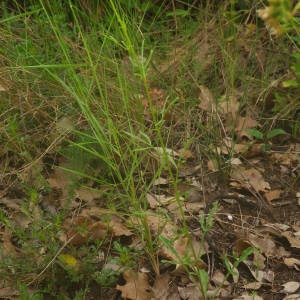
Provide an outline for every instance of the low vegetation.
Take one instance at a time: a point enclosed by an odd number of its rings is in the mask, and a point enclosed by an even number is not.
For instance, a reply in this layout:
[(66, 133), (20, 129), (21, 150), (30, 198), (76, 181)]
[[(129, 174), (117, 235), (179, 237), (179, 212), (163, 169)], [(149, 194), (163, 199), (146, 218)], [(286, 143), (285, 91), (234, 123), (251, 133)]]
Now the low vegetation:
[(281, 299), (296, 299), (300, 288), (299, 224), (300, 188), (300, 51), (299, 24), (300, 2), (287, 0), (251, 1), (165, 1), (137, 0), (15, 1), (2, 1), (0, 11), (0, 140), (2, 146), (0, 150), (0, 299), (15, 299), (221, 299), (228, 296), (237, 299), (264, 299), (277, 296)]

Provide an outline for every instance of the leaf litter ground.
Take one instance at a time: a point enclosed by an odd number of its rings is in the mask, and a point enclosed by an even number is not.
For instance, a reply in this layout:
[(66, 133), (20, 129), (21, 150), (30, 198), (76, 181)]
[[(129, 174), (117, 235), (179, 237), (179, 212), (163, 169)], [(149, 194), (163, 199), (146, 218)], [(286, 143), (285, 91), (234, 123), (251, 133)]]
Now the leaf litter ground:
[[(237, 158), (231, 169), (229, 182), (223, 183), (210, 160), (206, 161), (207, 168), (203, 168), (203, 162), (195, 160), (192, 151), (182, 153), (188, 157), (180, 169), (181, 182), (178, 187), (182, 193), (180, 200), (183, 204), (185, 219), (191, 234), (194, 248), (200, 247), (201, 231), (199, 225), (200, 216), (208, 212), (207, 208), (215, 201), (219, 201), (213, 228), (208, 234), (202, 250), (203, 254), (207, 253), (207, 258), (203, 257), (203, 268), (207, 269), (211, 277), (209, 288), (211, 292), (225, 279), (226, 270), (221, 259), (223, 254), (235, 252), (239, 255), (246, 247), (254, 247), (257, 251), (239, 266), (236, 277), (225, 280), (219, 294), (220, 298), (232, 296), (237, 299), (246, 299), (247, 292), (254, 291), (264, 299), (274, 297), (279, 299), (290, 294), (295, 294), (299, 288), (300, 276), (300, 233), (299, 190), (292, 189), (294, 181), (299, 172), (300, 144), (291, 142), (285, 146), (286, 151), (273, 151), (266, 153), (261, 150), (251, 153), (251, 147), (260, 145), (254, 142), (250, 146), (246, 143), (243, 155), (250, 158), (244, 159), (239, 150), (233, 155), (232, 162)], [(40, 200), (41, 209), (47, 214), (56, 214), (58, 210), (65, 206), (73, 208), (66, 217), (59, 239), (66, 245), (62, 252), (67, 252), (68, 246), (78, 247), (94, 240), (113, 239), (122, 237), (126, 245), (136, 242), (136, 247), (143, 247), (131, 229), (136, 220), (127, 220), (106, 208), (101, 208), (101, 192), (88, 187), (82, 187), (75, 190), (73, 197), (68, 196), (68, 188), (73, 183), (62, 169), (54, 167), (47, 180), (52, 190)], [(161, 266), (160, 275), (154, 275), (150, 263), (140, 257), (138, 270), (127, 270), (122, 273), (123, 284), (119, 283), (116, 287), (124, 299), (200, 299), (201, 295), (196, 286), (179, 267)], [(158, 251), (159, 259), (176, 259), (178, 255), (183, 257), (189, 250), (188, 238), (178, 235), (181, 217), (170, 179), (166, 176), (154, 181), (153, 189), (147, 196), (149, 208), (146, 214), (151, 233), (155, 237), (159, 235), (174, 241), (173, 247), (176, 251), (176, 255), (163, 245)], [(17, 226), (27, 228), (33, 220), (26, 213), (19, 193), (14, 193), (14, 187), (2, 190), (1, 207)], [(14, 253), (18, 256), (22, 256), (22, 252), (8, 228), (1, 226), (3, 254)], [(76, 269), (78, 258), (59, 255), (60, 259), (66, 264)], [(16, 290), (10, 290), (8, 286), (3, 286), (0, 290), (0, 295), (4, 296), (9, 294), (12, 298)], [(33, 206), (29, 209), (34, 211), (34, 219), (43, 218), (40, 209)], [(170, 154), (176, 159), (182, 155), (170, 149)], [(86, 228), (83, 232), (77, 232), (82, 225)], [(36, 274), (33, 280), (40, 280), (40, 275)], [(41, 246), (39, 256), (44, 254)]]

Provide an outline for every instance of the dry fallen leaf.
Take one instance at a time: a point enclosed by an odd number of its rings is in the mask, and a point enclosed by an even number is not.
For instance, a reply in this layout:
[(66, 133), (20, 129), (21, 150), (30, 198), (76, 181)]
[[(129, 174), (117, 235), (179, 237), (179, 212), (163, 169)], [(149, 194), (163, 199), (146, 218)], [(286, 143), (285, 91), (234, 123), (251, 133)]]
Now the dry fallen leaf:
[(297, 192), (296, 195), (297, 201), (297, 203), (300, 207), (300, 192)]
[(265, 278), (267, 275), (265, 271), (257, 269), (257, 268), (254, 262), (249, 260), (244, 260), (243, 263), (248, 269), (252, 275), (254, 279), (258, 282), (262, 282)]
[(240, 105), (235, 96), (229, 96), (229, 99), (226, 101), (221, 102), (218, 107), (220, 107), (219, 108), (223, 114), (230, 114), (232, 118), (235, 118), (237, 113), (239, 109), (239, 105)]
[(216, 160), (210, 160), (207, 162), (207, 166), (210, 171), (215, 172), (218, 170), (218, 164)]
[(116, 289), (120, 291), (122, 295), (123, 299), (142, 300), (148, 300), (152, 299), (153, 295), (151, 288), (148, 282), (148, 277), (146, 273), (139, 273), (141, 272), (135, 273), (129, 269), (128, 271), (127, 271), (123, 273), (123, 277), (126, 282), (126, 284), (121, 286), (122, 285), (117, 285)]
[(178, 287), (178, 291), (181, 298), (185, 300), (196, 300), (203, 299), (202, 296), (202, 295), (198, 288), (195, 284), (191, 284), (184, 287)]
[(203, 110), (208, 112), (210, 111), (214, 111), (215, 109), (215, 100), (213, 95), (210, 90), (206, 87), (202, 85), (200, 85), (199, 88), (200, 88), (200, 92), (198, 97), (199, 99), (199, 108)]
[(114, 216), (112, 216), (109, 223), (109, 228), (113, 235), (114, 236), (118, 237), (123, 236), (130, 236), (133, 234), (123, 223), (121, 218)]
[(107, 209), (103, 209), (98, 207), (90, 207), (82, 210), (79, 216), (71, 220), (66, 220), (65, 225), (66, 232), (68, 238), (74, 236), (70, 244), (76, 245), (80, 245), (90, 240), (97, 239), (103, 240), (107, 235), (109, 233), (116, 237), (123, 236), (130, 236), (133, 234), (127, 227), (123, 222), (122, 218), (119, 217), (112, 212)]
[(207, 291), (207, 295), (209, 298), (210, 299), (229, 299), (231, 298), (233, 286), (231, 285), (229, 285), (225, 287), (224, 286), (220, 289), (217, 288), (213, 290), (209, 290)]
[(248, 188), (252, 187), (256, 192), (266, 192), (270, 190), (270, 186), (268, 182), (265, 181), (261, 173), (257, 170), (253, 168), (247, 169), (241, 166), (234, 166), (231, 175), (232, 180), (236, 180), (239, 181), (244, 188)]
[(169, 239), (173, 239), (176, 235), (177, 231), (177, 227), (169, 221), (166, 221), (162, 216), (151, 214), (150, 216), (150, 213), (147, 217), (147, 221), (149, 226), (152, 233), (153, 234), (157, 236), (159, 234), (160, 234), (166, 238)]
[(300, 298), (300, 294), (291, 294), (293, 295), (289, 295), (283, 298), (283, 300), (299, 300)]
[(299, 282), (291, 281), (289, 282), (288, 282), (284, 284), (281, 285), (285, 288), (283, 288), (282, 292), (288, 293), (292, 293), (296, 292), (299, 288), (300, 287), (300, 283)]
[(265, 271), (264, 274), (263, 279), (268, 282), (272, 283), (274, 282), (275, 274), (272, 270), (267, 270), (269, 271)]
[(261, 156), (264, 151), (264, 144), (256, 143), (248, 146), (248, 149), (244, 152), (243, 156), (248, 159), (257, 157)]
[(254, 190), (258, 192), (261, 191), (265, 191), (270, 189), (270, 186), (268, 182), (264, 181), (264, 180), (260, 172), (257, 170), (253, 168), (247, 170), (243, 173), (243, 177), (247, 179), (250, 184), (254, 189)]
[[(165, 238), (169, 240), (173, 240), (176, 236), (177, 231), (177, 227), (169, 221), (163, 220), (165, 219), (161, 216), (152, 214), (147, 216), (147, 221), (152, 234), (155, 236), (157, 236), (160, 234)], [(164, 246), (162, 246), (160, 250), (161, 254), (170, 257), (168, 258), (174, 258), (174, 255), (170, 255), (171, 257), (168, 255), (172, 252), (169, 249)]]
[(280, 232), (282, 231), (286, 231), (291, 228), (290, 227), (290, 226), (286, 224), (278, 223), (274, 223), (270, 224), (266, 223), (265, 226), (275, 227), (275, 228), (280, 230)]
[(13, 256), (18, 255), (18, 253), (15, 248), (15, 247), (11, 241), (11, 233), (6, 227), (3, 233), (2, 232), (2, 237), (3, 245), (1, 245), (2, 252), (1, 250), (0, 255), (0, 259), (7, 257), (8, 255), (12, 255)]
[(104, 216), (109, 216), (113, 214), (113, 212), (108, 209), (102, 208), (97, 206), (93, 206), (91, 207), (83, 208), (80, 213), (80, 216), (87, 217), (96, 218), (94, 219), (99, 219)]
[(1, 198), (0, 199), (0, 204), (2, 204), (6, 206), (6, 207), (16, 211), (21, 211), (22, 209), (22, 200), (20, 199), (12, 199), (4, 197), (3, 197)]
[(25, 214), (21, 212), (15, 212), (17, 213), (13, 213), (12, 216), (17, 225), (24, 229), (28, 228), (28, 227), (31, 222), (31, 220), (28, 215)]
[[(68, 203), (69, 189), (72, 183), (72, 176), (67, 172), (61, 168), (59, 167), (56, 167), (51, 175), (47, 180), (50, 186), (54, 191), (58, 191), (57, 194), (61, 193), (60, 197), (58, 197), (62, 205), (64, 205)], [(61, 167), (68, 167), (68, 166), (62, 162)]]
[(291, 166), (292, 162), (299, 162), (299, 155), (297, 156), (296, 154), (288, 152), (284, 153), (277, 153), (277, 152), (272, 154), (272, 160), (276, 161), (282, 165), (287, 166)]
[(249, 236), (248, 238), (252, 246), (253, 246), (258, 249), (267, 257), (276, 257), (277, 253), (277, 247), (274, 241), (267, 235), (263, 236), (264, 237), (253, 235), (255, 234), (249, 234)]
[(166, 179), (161, 177), (159, 178), (154, 180), (153, 185), (153, 186), (162, 185), (166, 185), (170, 182)]
[(245, 284), (243, 287), (244, 289), (249, 290), (256, 290), (261, 289), (259, 288), (263, 285), (262, 284), (261, 282), (252, 282)]
[(192, 215), (197, 214), (198, 214), (205, 209), (205, 203), (203, 202), (187, 202), (185, 205), (185, 207), (186, 211), (192, 214)]
[(68, 189), (65, 189), (72, 184), (72, 181), (70, 175), (64, 170), (58, 167), (57, 166), (54, 170), (54, 172), (48, 179), (48, 180), (50, 187), (55, 188), (57, 188), (63, 190), (63, 191)]
[[(174, 242), (173, 246), (178, 258), (183, 258), (186, 252), (188, 244), (188, 238), (186, 237), (180, 237)], [(175, 258), (173, 253), (172, 252), (172, 255), (175, 259), (176, 255)]]
[(157, 208), (160, 204), (157, 200), (156, 197), (148, 193), (147, 192), (146, 198), (149, 205), (151, 209), (153, 209)]
[(178, 257), (182, 258), (184, 256), (188, 243), (188, 239), (184, 237), (177, 237), (178, 228), (173, 224), (169, 221), (166, 222), (161, 216), (152, 214), (147, 216), (147, 221), (152, 234), (157, 237), (159, 234), (166, 239), (173, 242), (173, 248), (177, 254), (176, 256), (173, 251), (164, 245), (161, 245), (159, 252), (159, 256), (169, 259), (175, 259)]
[(300, 259), (292, 258), (284, 258), (284, 263), (289, 267), (293, 267), (297, 268), (300, 267)]
[(66, 221), (65, 226), (68, 239), (73, 237), (69, 244), (78, 246), (82, 245), (86, 243), (91, 240), (96, 240), (94, 239), (102, 240), (106, 238), (109, 228), (107, 224), (102, 221), (95, 221), (92, 219), (87, 217), (79, 216), (71, 222), (68, 220)]
[(238, 158), (233, 158), (230, 160), (230, 164), (233, 165), (241, 165), (242, 163), (242, 161)]
[(265, 198), (270, 202), (274, 200), (279, 199), (281, 194), (281, 190), (272, 190), (265, 193)]
[(76, 197), (85, 202), (91, 202), (96, 199), (99, 198), (99, 191), (94, 190), (86, 187), (81, 187), (75, 191), (76, 195)]
[(179, 149), (178, 152), (180, 155), (180, 157), (187, 160), (187, 159), (191, 159), (195, 157), (194, 156), (191, 150), (187, 149), (182, 148), (184, 149)]
[(19, 295), (19, 292), (9, 287), (2, 287), (4, 288), (0, 288), (0, 298), (3, 299), (13, 299), (10, 297), (17, 296)]
[(275, 257), (279, 258), (288, 257), (291, 255), (291, 252), (287, 251), (284, 247), (280, 246), (279, 246), (277, 250), (277, 256)]
[(236, 240), (233, 248), (236, 253), (240, 256), (243, 251), (251, 246), (252, 246), (250, 241), (241, 238)]
[(0, 199), (0, 204), (2, 204), (10, 210), (12, 210), (12, 213), (10, 214), (10, 218), (19, 226), (23, 228), (27, 228), (29, 224), (30, 224), (32, 220), (31, 217), (34, 217), (34, 213), (30, 218), (29, 215), (25, 213), (23, 206), (22, 200), (18, 199), (11, 199), (4, 197)]
[(288, 240), (291, 246), (291, 247), (300, 249), (300, 237), (293, 236), (293, 233), (289, 231), (285, 231), (287, 232), (283, 232), (282, 235), (283, 236)]
[(154, 284), (152, 288), (153, 294), (155, 299), (167, 300), (169, 295), (170, 290), (169, 289), (169, 283), (170, 277), (169, 273), (165, 273), (161, 275), (156, 277), (155, 280)]
[(211, 279), (214, 283), (216, 286), (220, 286), (221, 284), (226, 286), (230, 284), (229, 283), (226, 279), (225, 281), (225, 277), (224, 273), (219, 270), (216, 270), (213, 274), (213, 275)]
[(171, 156), (175, 159), (176, 157), (180, 157), (180, 154), (172, 149), (168, 148), (157, 147), (153, 147), (153, 150), (155, 150), (157, 154), (161, 156), (165, 153)]
[(243, 294), (237, 298), (232, 299), (234, 300), (263, 300), (263, 298), (258, 295), (248, 295), (248, 293), (244, 293), (246, 294)]
[(247, 152), (249, 148), (250, 147), (246, 144), (234, 144), (233, 149), (236, 155), (237, 154), (243, 154)]
[(291, 226), (295, 232), (300, 232), (300, 222), (299, 221), (295, 224), (291, 225)]
[(244, 117), (239, 116), (237, 126), (236, 125), (235, 131), (239, 137), (243, 137), (244, 136), (248, 137), (249, 134), (245, 131), (245, 129), (252, 128), (258, 127), (256, 126), (258, 125), (257, 121), (248, 116)]
[[(159, 253), (160, 256), (167, 259), (176, 260), (183, 258), (187, 248), (188, 243), (188, 239), (183, 237), (180, 237), (174, 241), (172, 246), (173, 248), (172, 250), (165, 246), (166, 245), (161, 245), (161, 246), (158, 253)], [(175, 254), (174, 252), (175, 250)]]
[(8, 90), (4, 85), (3, 83), (0, 83), (0, 92), (4, 92)]

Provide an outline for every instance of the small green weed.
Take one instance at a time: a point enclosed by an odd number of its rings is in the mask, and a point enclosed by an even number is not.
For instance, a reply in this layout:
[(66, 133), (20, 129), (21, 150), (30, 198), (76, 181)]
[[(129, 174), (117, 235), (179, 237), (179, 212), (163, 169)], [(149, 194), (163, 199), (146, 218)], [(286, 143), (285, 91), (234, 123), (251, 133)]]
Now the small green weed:
[[(176, 251), (171, 241), (160, 235), (160, 240), (162, 244), (168, 248), (178, 258), (175, 260), (170, 262), (170, 263), (181, 266), (185, 269), (187, 273), (192, 279), (197, 281), (199, 285), (199, 289), (204, 300), (209, 298), (207, 294), (208, 290), (209, 279), (209, 275), (207, 271), (201, 266), (201, 257), (204, 253), (201, 252), (203, 248), (206, 236), (212, 229), (214, 222), (214, 216), (216, 212), (219, 204), (215, 201), (207, 216), (201, 216), (200, 221), (200, 226), (202, 233), (200, 244), (200, 252), (195, 254), (194, 250), (185, 254), (182, 258)], [(234, 260), (233, 265), (230, 261), (227, 255), (223, 257), (227, 272), (222, 283), (216, 288), (215, 293), (214, 292), (216, 298), (220, 290), (229, 276), (235, 276), (235, 270), (241, 262), (245, 261), (253, 252), (253, 248), (250, 247), (242, 251), (241, 255), (237, 256), (234, 252), (233, 255)], [(190, 241), (191, 246), (193, 241)]]
[(267, 151), (266, 152), (271, 150), (271, 140), (276, 137), (280, 135), (284, 135), (287, 134), (283, 129), (279, 128), (276, 128), (269, 131), (269, 132), (265, 134), (261, 131), (257, 129), (247, 129), (247, 133), (251, 136), (258, 140), (263, 142), (263, 151)]
[(202, 252), (204, 245), (205, 238), (207, 234), (212, 228), (214, 220), (214, 215), (217, 209), (217, 202), (215, 202), (206, 217), (202, 216), (201, 217), (199, 222), (201, 227), (202, 233), (200, 244), (200, 252), (197, 254), (193, 248), (192, 240), (189, 241), (192, 251), (187, 251), (183, 257), (178, 254), (173, 246), (173, 242), (162, 236), (160, 236), (160, 240), (162, 244), (168, 248), (177, 258), (175, 261), (171, 261), (172, 264), (179, 265), (184, 268), (191, 278), (196, 279), (199, 284), (199, 289), (204, 299), (207, 299), (207, 293), (209, 278), (207, 271), (201, 267), (201, 257), (203, 254)]

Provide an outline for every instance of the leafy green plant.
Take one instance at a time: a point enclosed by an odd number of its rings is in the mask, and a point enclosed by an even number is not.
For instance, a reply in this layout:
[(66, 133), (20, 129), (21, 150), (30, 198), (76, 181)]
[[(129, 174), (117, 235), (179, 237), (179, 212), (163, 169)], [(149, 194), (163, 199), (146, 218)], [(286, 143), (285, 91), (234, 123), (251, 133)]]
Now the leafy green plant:
[(119, 242), (115, 241), (113, 245), (114, 245), (114, 248), (117, 253), (118, 257), (118, 262), (122, 268), (131, 268), (134, 266), (135, 262), (133, 258), (129, 248), (121, 245)]
[[(51, 218), (36, 219), (32, 218), (30, 223), (24, 228), (18, 225), (18, 223), (7, 218), (4, 220), (8, 231), (9, 229), (10, 235), (15, 241), (15, 247), (21, 252), (12, 251), (9, 253), (1, 253), (2, 257), (0, 265), (0, 276), (1, 280), (6, 280), (13, 277), (12, 285), (18, 287), (20, 283), (31, 274), (38, 274), (52, 259), (59, 249), (60, 243), (57, 239), (58, 233), (61, 228), (61, 215), (57, 215), (56, 217), (49, 219)], [(36, 296), (27, 294), (26, 290), (21, 284), (20, 289), (21, 296), (24, 293), (24, 299), (28, 299), (25, 297), (43, 297), (38, 295), (43, 294), (43, 286), (41, 285), (41, 289)], [(51, 278), (51, 274), (48, 274), (48, 281), (49, 287), (52, 283), (55, 286), (56, 279)], [(18, 277), (12, 276), (13, 272), (18, 272), (19, 276)]]
[(209, 278), (207, 271), (201, 267), (201, 256), (203, 255), (202, 251), (206, 236), (208, 232), (212, 229), (214, 221), (214, 215), (217, 210), (217, 202), (214, 203), (207, 216), (201, 216), (199, 221), (202, 232), (202, 237), (201, 237), (199, 253), (197, 253), (194, 251), (190, 235), (188, 238), (190, 239), (189, 243), (190, 247), (188, 248), (192, 251), (187, 251), (183, 257), (180, 257), (173, 246), (173, 242), (162, 236), (159, 237), (162, 244), (170, 250), (177, 258), (175, 261), (171, 261), (172, 264), (178, 264), (182, 266), (190, 277), (197, 280), (199, 284), (199, 289), (204, 299), (207, 299), (207, 293)]
[(20, 288), (20, 300), (43, 300), (44, 298), (42, 294), (43, 293), (36, 292), (30, 293), (26, 285), (21, 285)]
[(267, 133), (266, 134), (261, 131), (260, 130), (251, 128), (252, 129), (247, 129), (247, 133), (256, 139), (263, 142), (263, 150), (266, 151), (270, 151), (271, 149), (271, 140), (276, 137), (280, 135), (285, 135), (286, 133), (283, 129), (279, 128), (276, 128), (271, 130)]
[[(299, 26), (300, 20), (299, 16), (300, 6), (300, 1), (278, 0), (269, 0), (269, 5), (265, 8), (258, 11), (260, 17), (264, 20), (266, 24), (271, 30), (274, 35), (279, 36), (284, 34), (292, 43), (295, 49), (290, 56), (292, 57), (291, 68), (293, 75), (291, 79), (284, 80), (282, 84), (284, 88), (293, 90), (294, 89), (298, 90), (300, 87), (300, 44), (299, 33), (300, 35)], [(296, 93), (296, 108), (299, 100)]]
[[(174, 248), (172, 242), (164, 237), (160, 236), (160, 241), (178, 258), (174, 261), (171, 261), (172, 264), (178, 264), (182, 266), (190, 277), (197, 280), (199, 284), (199, 289), (204, 299), (208, 299), (207, 293), (209, 280), (209, 275), (207, 271), (201, 267), (199, 267), (199, 263), (201, 260), (202, 252), (196, 253), (192, 250), (192, 256), (190, 252), (183, 256), (185, 257), (180, 257)], [(229, 276), (236, 276), (235, 271), (239, 264), (247, 259), (253, 252), (253, 248), (249, 247), (243, 251), (239, 257), (233, 252), (234, 263), (231, 263), (226, 253), (223, 258), (227, 271), (223, 281), (217, 288), (215, 292), (215, 296), (217, 296), (219, 291)], [(205, 238), (207, 234), (211, 231), (214, 223), (214, 216), (217, 210), (217, 202), (214, 203), (207, 216), (201, 216), (200, 221), (200, 227), (202, 231), (202, 235), (200, 245), (202, 245), (200, 248), (204, 245)]]
[(271, 30), (273, 30), (273, 34), (279, 35), (284, 32), (288, 32), (294, 30), (297, 32), (298, 28), (297, 29), (298, 22), (297, 13), (300, 8), (299, 2), (293, 4), (293, 2), (288, 0), (269, 0), (269, 6), (265, 8), (258, 11), (261, 18), (269, 25)]
[(102, 287), (114, 287), (120, 275), (120, 272), (110, 269), (103, 269), (105, 270), (95, 272), (92, 276), (96, 283), (100, 285)]
[(231, 276), (233, 277), (237, 275), (237, 268), (243, 261), (247, 260), (248, 257), (253, 254), (254, 250), (252, 247), (248, 247), (242, 251), (241, 255), (239, 257), (234, 251), (232, 256), (233, 256), (234, 261), (232, 264), (230, 261), (227, 254), (225, 253), (223, 256), (223, 260), (227, 270), (227, 273), (224, 278), (223, 281), (218, 288), (215, 294), (216, 295), (226, 280)]

